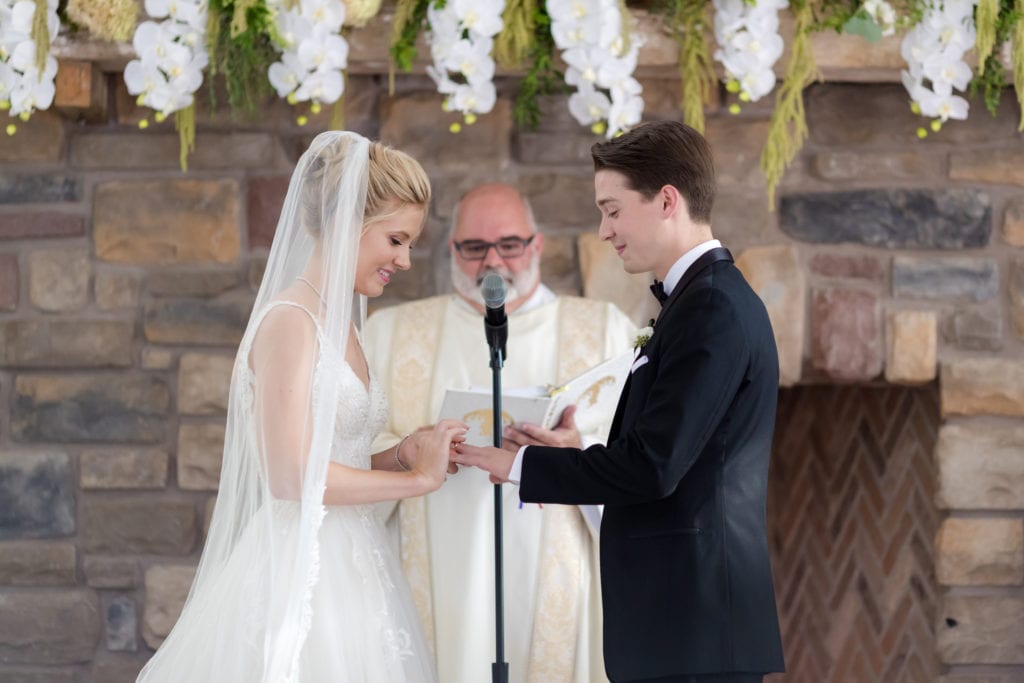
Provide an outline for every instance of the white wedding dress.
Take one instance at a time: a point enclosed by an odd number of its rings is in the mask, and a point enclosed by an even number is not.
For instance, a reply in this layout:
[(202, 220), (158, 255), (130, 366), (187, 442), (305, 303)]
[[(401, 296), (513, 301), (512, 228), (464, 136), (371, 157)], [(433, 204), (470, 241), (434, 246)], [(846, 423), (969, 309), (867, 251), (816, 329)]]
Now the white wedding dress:
[[(281, 680), (290, 683), (415, 683), (436, 681), (433, 659), (423, 637), (407, 583), (386, 538), (384, 528), (368, 505), (327, 506), (319, 531), (319, 570), (298, 626), (268, 638), (260, 623), (274, 619), (275, 607), (267, 604), (266, 596), (289, 592), (280, 585), (291, 585), (292, 575), (282, 568), (282, 559), (295, 556), (301, 514), (298, 502), (273, 499), (270, 514), (256, 513), (221, 567), (194, 591), (173, 631), (140, 675), (139, 682), (244, 683)], [(330, 460), (350, 467), (370, 469), (371, 442), (386, 422), (388, 402), (382, 388), (372, 373), (368, 390), (335, 348), (319, 354), (317, 374), (336, 373), (340, 397)], [(286, 666), (293, 676), (268, 674), (268, 649), (276, 642), (301, 643), (297, 665)], [(254, 378), (247, 364), (237, 363), (236, 372), (243, 372), (241, 400), (253, 401)], [(249, 357), (246, 338), (238, 358)]]

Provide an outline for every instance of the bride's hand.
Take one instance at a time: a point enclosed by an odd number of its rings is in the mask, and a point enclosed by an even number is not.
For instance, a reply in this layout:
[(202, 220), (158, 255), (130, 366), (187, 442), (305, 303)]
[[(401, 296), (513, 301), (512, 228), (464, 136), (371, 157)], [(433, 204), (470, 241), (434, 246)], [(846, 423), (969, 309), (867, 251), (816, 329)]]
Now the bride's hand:
[[(469, 426), (455, 420), (442, 420), (431, 428), (421, 428), (409, 436), (406, 444), (402, 449), (402, 460), (410, 460), (409, 465), (414, 474), (422, 478), (430, 491), (435, 490), (444, 482), (453, 452), (453, 444), (463, 442)], [(406, 456), (407, 448), (411, 453)]]

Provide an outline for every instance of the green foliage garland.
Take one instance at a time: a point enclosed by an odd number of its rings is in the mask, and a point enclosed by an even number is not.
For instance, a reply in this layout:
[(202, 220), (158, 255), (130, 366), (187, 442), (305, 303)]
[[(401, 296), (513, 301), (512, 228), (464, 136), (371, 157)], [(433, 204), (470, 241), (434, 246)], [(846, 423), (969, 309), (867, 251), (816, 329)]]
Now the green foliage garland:
[[(880, 39), (882, 30), (864, 6), (863, 0), (790, 0), (790, 10), (797, 19), (784, 81), (776, 88), (776, 102), (760, 164), (767, 180), (770, 205), (786, 168), (793, 162), (808, 135), (802, 91), (819, 76), (809, 41), (810, 32), (828, 30), (861, 36), (872, 41)], [(210, 58), (207, 82), (213, 99), (215, 75), (224, 77), (231, 110), (255, 112), (257, 104), (272, 92), (267, 73), (270, 65), (279, 58), (275, 43), (282, 43), (266, 0), (208, 0), (207, 49)], [(567, 91), (557, 57), (545, 0), (507, 0), (502, 17), (505, 28), (495, 37), (494, 58), (504, 69), (525, 69), (513, 110), (514, 119), (521, 127), (536, 128), (542, 116), (537, 97)], [(709, 42), (713, 8), (710, 0), (638, 0), (635, 4), (659, 11), (677, 44), (683, 120), (701, 132), (705, 130), (705, 108), (719, 87)], [(1013, 82), (1022, 111), (1018, 129), (1024, 132), (1024, 0), (978, 0), (975, 16), (978, 66), (969, 92), (983, 95), (986, 108), (995, 115), (1006, 81), (1006, 66), (999, 59), (1000, 46), (1010, 41)], [(390, 81), (392, 93), (394, 70), (411, 71), (417, 58), (416, 40), (427, 27), (427, 14), (431, 4), (442, 8), (447, 0), (396, 0), (389, 52), (391, 59)], [(48, 0), (35, 0), (32, 28), (38, 68), (44, 70), (50, 39), (47, 23)], [(176, 112), (175, 125), (181, 137), (182, 168), (195, 142), (195, 105)], [(889, 0), (898, 17), (897, 28), (906, 28), (919, 22), (928, 3), (936, 0)], [(70, 0), (108, 14), (131, 0)], [(340, 99), (333, 107), (331, 127), (343, 126), (344, 105)], [(633, 19), (624, 0), (618, 0), (626, 28)], [(69, 0), (59, 1), (58, 14), (67, 22)], [(282, 0), (285, 7), (293, 7), (298, 0)]]
[(502, 16), (503, 26), (502, 30), (495, 39), (493, 53), (496, 62), (503, 67), (511, 69), (521, 66), (531, 54), (534, 44), (536, 24), (537, 0), (507, 0)]
[(785, 78), (777, 91), (775, 108), (772, 114), (768, 136), (760, 161), (760, 166), (767, 179), (769, 207), (774, 209), (774, 195), (782, 176), (801, 148), (808, 135), (806, 116), (802, 94), (804, 89), (814, 81), (820, 78), (810, 45), (809, 36), (812, 19), (810, 0), (795, 0), (790, 4), (796, 13), (796, 27)]
[(562, 72), (556, 68), (553, 57), (555, 46), (551, 31), (551, 20), (543, 2), (534, 5), (534, 13), (532, 18), (533, 32), (529, 55), (530, 64), (521, 82), (513, 110), (514, 119), (520, 125), (534, 130), (540, 122), (541, 113), (537, 100), (538, 96), (563, 92), (567, 89)]
[(257, 111), (257, 104), (267, 97), (272, 91), (267, 75), (269, 67), (279, 56), (273, 44), (276, 33), (273, 17), (264, 0), (210, 0), (207, 27), (207, 47), (210, 59), (209, 82), (212, 102), (214, 102), (214, 76), (222, 74), (226, 84), (229, 104), (234, 112), (243, 111), (253, 114)]
[(187, 163), (189, 154), (194, 152), (195, 142), (195, 103), (191, 105), (175, 112), (175, 127), (179, 134), (180, 158), (180, 164), (183, 172), (187, 171), (188, 167)]
[(704, 106), (710, 102), (717, 83), (705, 34), (708, 3), (703, 0), (670, 0), (666, 7), (674, 38), (679, 46), (679, 71), (682, 88), (681, 104), (684, 122), (703, 134), (705, 128)]
[(48, 4), (47, 0), (35, 0), (35, 4), (32, 23), (32, 38), (35, 44), (35, 60), (38, 73), (42, 74), (45, 69), (46, 62), (50, 47), (50, 38), (48, 23), (47, 24)]
[(410, 71), (417, 57), (416, 42), (424, 27), (428, 8), (431, 0), (398, 0), (392, 27), (391, 43), (389, 52), (395, 66), (404, 71)]
[[(1002, 94), (1005, 87), (1005, 68), (994, 46), (1002, 44), (1021, 31), (1024, 17), (1024, 9), (1019, 1), (1015, 4), (1015, 0), (982, 0), (976, 10), (977, 41), (976, 46), (979, 62), (979, 69), (970, 85), (970, 94), (975, 95), (981, 91), (987, 109), (995, 117)], [(1014, 75), (1019, 101), (1024, 95), (1020, 87), (1021, 69), (1014, 67)], [(1019, 50), (1019, 40), (1014, 40), (1014, 49)], [(1022, 58), (1015, 55), (1013, 59)]]

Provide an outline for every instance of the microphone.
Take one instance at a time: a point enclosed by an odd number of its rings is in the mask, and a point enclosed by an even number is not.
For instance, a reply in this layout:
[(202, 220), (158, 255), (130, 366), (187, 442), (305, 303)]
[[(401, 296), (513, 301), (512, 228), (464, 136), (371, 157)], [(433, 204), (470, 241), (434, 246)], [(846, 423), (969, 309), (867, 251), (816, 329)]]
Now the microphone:
[(481, 291), (485, 306), (485, 328), (488, 344), (492, 350), (500, 348), (502, 359), (506, 358), (506, 345), (508, 333), (508, 323), (505, 311), (506, 286), (503, 278), (499, 274), (491, 272), (487, 274), (482, 280)]

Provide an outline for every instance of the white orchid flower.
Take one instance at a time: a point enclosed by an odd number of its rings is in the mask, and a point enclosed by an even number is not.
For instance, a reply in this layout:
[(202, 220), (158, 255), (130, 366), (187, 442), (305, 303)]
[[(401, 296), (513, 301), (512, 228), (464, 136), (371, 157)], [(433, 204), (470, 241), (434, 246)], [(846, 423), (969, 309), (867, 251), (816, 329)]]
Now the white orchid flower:
[(604, 61), (610, 58), (606, 51), (597, 46), (585, 45), (566, 50), (561, 57), (569, 67), (566, 73), (566, 82), (571, 85), (577, 86), (582, 83), (593, 84), (597, 82), (597, 74)]
[(774, 87), (777, 80), (776, 74), (771, 67), (757, 70), (747, 71), (739, 82), (741, 91), (747, 93), (751, 101), (756, 101), (770, 93)]
[[(432, 64), (426, 71), (435, 82), (439, 93), (445, 96), (444, 109), (461, 112), (466, 118), (467, 123), (472, 123), (471, 116), (491, 111), (496, 100), (496, 91), (493, 84), (495, 65), (491, 53), (493, 49), (493, 36), (502, 30), (501, 16), (504, 5), (503, 0), (449, 0), (441, 7), (431, 4), (427, 13), (431, 28), (430, 37)], [(459, 128), (454, 124), (453, 132)]]
[[(13, 30), (18, 33), (24, 34), (27, 39), (31, 37), (36, 4), (31, 0), (21, 0), (13, 5), (10, 18)], [(48, 2), (48, 11), (46, 15), (47, 26), (51, 41), (57, 36), (60, 28), (60, 22), (57, 12), (57, 2)]]
[(613, 99), (611, 105), (608, 116), (608, 127), (606, 135), (611, 139), (618, 131), (627, 130), (641, 121), (644, 103), (640, 96), (631, 96), (620, 100)]
[(963, 120), (967, 118), (969, 106), (965, 99), (952, 93), (939, 94), (931, 90), (925, 89), (919, 102), (922, 114), (932, 118), (936, 118), (945, 123), (949, 118)]
[(38, 82), (46, 80), (51, 81), (56, 75), (58, 68), (57, 60), (51, 56), (47, 56), (43, 72), (39, 73), (36, 66), (36, 45), (34, 41), (25, 41), (17, 46), (7, 63), (16, 71), (21, 73), (24, 80)]
[(641, 41), (635, 40), (631, 46), (629, 51), (621, 57), (615, 57), (610, 54), (598, 64), (596, 72), (596, 83), (600, 86), (608, 89), (628, 87), (623, 85), (624, 80), (631, 80), (636, 68), (638, 54)]
[(970, 67), (963, 61), (959, 59), (950, 59), (943, 54), (932, 55), (925, 59), (922, 65), (922, 74), (934, 84), (943, 83), (962, 91), (967, 88), (972, 78), (973, 73)]
[(550, 0), (546, 4), (546, 8), (553, 23), (569, 23), (595, 16), (599, 13), (601, 5), (597, 3), (589, 2), (582, 0)]
[(8, 100), (11, 93), (16, 86), (19, 80), (19, 76), (9, 65), (0, 60), (0, 102), (4, 102)]
[(621, 53), (625, 44), (622, 33), (622, 11), (618, 3), (603, 3), (599, 16), (600, 33), (597, 39), (597, 44), (615, 54)]
[(600, 16), (596, 14), (589, 14), (578, 20), (561, 22), (553, 22), (551, 27), (552, 37), (557, 47), (563, 50), (586, 44), (599, 44), (602, 32), (600, 20)]
[(331, 33), (327, 27), (322, 25), (317, 25), (312, 34), (301, 41), (296, 52), (300, 64), (309, 71), (319, 71), (327, 69), (341, 69), (346, 66), (348, 54), (348, 44), (338, 33)]
[(448, 0), (446, 7), (465, 29), (480, 37), (492, 37), (498, 34), (504, 25), (501, 17), (504, 6), (503, 0)]
[(478, 85), (462, 84), (455, 84), (455, 88), (447, 100), (449, 108), (466, 114), (471, 113), (480, 114), (490, 112), (496, 101), (496, 90), (493, 82), (489, 81)]
[(145, 7), (147, 14), (154, 19), (161, 19), (165, 18), (199, 28), (205, 20), (205, 8), (203, 3), (192, 0), (146, 0)]
[(133, 60), (125, 66), (124, 79), (128, 92), (133, 95), (146, 95), (158, 87), (166, 84), (166, 77), (154, 61), (145, 62), (140, 60)]
[(315, 26), (323, 26), (333, 33), (338, 33), (343, 25), (345, 14), (345, 8), (344, 3), (337, 0), (301, 0), (300, 4), (301, 10), (301, 16)]
[(344, 92), (343, 70), (347, 67), (349, 49), (348, 42), (339, 34), (345, 18), (345, 6), (341, 0), (300, 0), (293, 9), (286, 10), (279, 0), (272, 0), (276, 24), (282, 43), (281, 59), (268, 67), (268, 78), (279, 96), (287, 98), (291, 103), (311, 101), (316, 104), (336, 102)]
[[(921, 20), (904, 38), (901, 44), (901, 54), (909, 66), (901, 75), (903, 83), (920, 114), (938, 120), (931, 125), (933, 130), (939, 130), (938, 125), (950, 119), (966, 120), (969, 108), (968, 101), (954, 92), (966, 90), (972, 76), (971, 69), (964, 60), (964, 54), (975, 44), (976, 30), (973, 19), (975, 0), (947, 0), (941, 5), (927, 7)], [(926, 137), (927, 131), (920, 127), (918, 137)]]
[(312, 34), (314, 25), (306, 18), (296, 11), (288, 11), (279, 13), (277, 24), (278, 34), (283, 42), (282, 47), (287, 50), (292, 50), (304, 39)]
[(606, 94), (591, 87), (579, 89), (569, 97), (568, 106), (571, 115), (582, 125), (589, 126), (599, 121), (607, 119), (611, 104), (610, 100)]
[(206, 0), (145, 0), (145, 10), (151, 17), (163, 21), (145, 21), (137, 26), (132, 42), (138, 56), (125, 67), (124, 77), (129, 93), (139, 95), (140, 103), (166, 116), (194, 104), (194, 94), (202, 84), (203, 74), (209, 59), (205, 46), (205, 32), (208, 9)]
[(323, 103), (332, 103), (337, 101), (343, 93), (344, 85), (344, 80), (339, 70), (331, 69), (314, 72), (306, 76), (299, 87), (295, 92), (296, 98), (300, 101), (313, 101)]
[(595, 133), (605, 132), (613, 134), (640, 121), (643, 107), (642, 88), (633, 76), (640, 44), (639, 38), (625, 35), (620, 3), (616, 0), (549, 0), (546, 6), (552, 21), (551, 30), (555, 44), (563, 51), (561, 56), (566, 65), (565, 82), (577, 90), (569, 98), (569, 113), (582, 125), (589, 125)]
[(45, 110), (51, 105), (55, 94), (54, 78), (57, 71), (57, 60), (51, 56), (47, 56), (45, 67), (42, 73), (38, 72), (35, 65), (36, 47), (33, 41), (22, 42), (14, 51), (8, 63), (14, 73), (21, 72), (21, 77), (15, 79), (9, 93), (11, 116), (17, 116), (23, 113), (30, 113), (36, 109)]
[(492, 41), (488, 40), (475, 43), (464, 39), (456, 42), (452, 47), (442, 65), (449, 71), (462, 74), (468, 82), (473, 83), (492, 80), (495, 72), (495, 63), (490, 57)]
[(150, 61), (161, 62), (170, 53), (174, 50), (176, 43), (176, 38), (173, 33), (160, 24), (148, 20), (138, 26), (133, 38), (133, 46), (141, 61)]
[(308, 72), (301, 64), (297, 56), (291, 52), (284, 52), (280, 61), (271, 65), (268, 70), (268, 77), (279, 97), (285, 97), (290, 93), (297, 89), (301, 82), (302, 77)]

